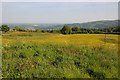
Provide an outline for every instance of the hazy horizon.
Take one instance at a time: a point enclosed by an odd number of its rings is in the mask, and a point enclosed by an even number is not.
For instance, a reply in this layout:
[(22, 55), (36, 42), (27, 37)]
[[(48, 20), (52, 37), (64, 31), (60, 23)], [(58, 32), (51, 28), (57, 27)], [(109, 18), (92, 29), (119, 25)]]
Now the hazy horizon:
[(117, 20), (118, 18), (118, 3), (116, 2), (71, 2), (73, 3), (65, 2), (67, 3), (63, 2), (31, 2), (3, 2), (2, 5), (2, 23), (58, 23), (62, 24), (67, 23), (80, 23), (96, 21), (107, 20)]
[[(23, 23), (1, 23), (4, 24), (75, 24), (73, 22), (69, 23), (33, 23), (35, 22), (31, 23), (27, 23), (21, 22)], [(76, 22), (81, 24), (82, 23), (83, 23), (96, 22), (98, 21), (96, 20), (94, 21), (95, 20), (91, 21), (81, 22)], [(97, 20), (99, 21), (117, 21), (115, 20)]]

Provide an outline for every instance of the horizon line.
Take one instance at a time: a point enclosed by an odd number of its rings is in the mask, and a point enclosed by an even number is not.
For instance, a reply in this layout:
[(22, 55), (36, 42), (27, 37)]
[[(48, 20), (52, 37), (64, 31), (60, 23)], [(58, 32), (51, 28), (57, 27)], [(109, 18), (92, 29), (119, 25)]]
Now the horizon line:
[(86, 23), (91, 22), (104, 21), (116, 21), (120, 19), (104, 19), (106, 20), (102, 19), (104, 20), (94, 20), (81, 22), (58, 22), (57, 23), (55, 22), (56, 23), (52, 22), (48, 23), (50, 22), (44, 23), (45, 22), (41, 23), (37, 22), (30, 23), (32, 22), (24, 22), (26, 23), (22, 22), (18, 23), (14, 23), (10, 22), (11, 23), (7, 22), (9, 23), (0, 23), (1, 24), (29, 24), (27, 23), (32, 24), (67, 24), (80, 23)]

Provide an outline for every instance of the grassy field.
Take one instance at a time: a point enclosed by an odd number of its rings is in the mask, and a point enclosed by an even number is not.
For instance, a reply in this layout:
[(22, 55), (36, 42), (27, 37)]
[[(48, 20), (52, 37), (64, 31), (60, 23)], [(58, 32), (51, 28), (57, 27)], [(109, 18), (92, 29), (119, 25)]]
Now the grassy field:
[(34, 77), (39, 78), (95, 78), (99, 79), (108, 78), (117, 78), (118, 76), (118, 57), (117, 53), (118, 49), (118, 35), (107, 34), (105, 39), (105, 34), (75, 34), (71, 35), (53, 34), (48, 33), (30, 32), (8, 32), (2, 35), (2, 64), (3, 71), (2, 71), (4, 79), (5, 78), (30, 78)]

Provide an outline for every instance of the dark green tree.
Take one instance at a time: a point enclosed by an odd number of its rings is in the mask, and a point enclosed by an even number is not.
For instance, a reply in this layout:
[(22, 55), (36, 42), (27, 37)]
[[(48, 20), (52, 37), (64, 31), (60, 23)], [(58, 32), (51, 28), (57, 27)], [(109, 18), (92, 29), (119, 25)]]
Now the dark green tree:
[(71, 29), (68, 25), (63, 25), (65, 26), (61, 29), (61, 33), (64, 34), (71, 34), (72, 30)]
[(1, 30), (5, 32), (9, 31), (10, 29), (8, 25), (4, 24), (1, 26)]
[(76, 26), (74, 27), (72, 27), (72, 33), (74, 34), (75, 32), (75, 34), (80, 32), (80, 28)]

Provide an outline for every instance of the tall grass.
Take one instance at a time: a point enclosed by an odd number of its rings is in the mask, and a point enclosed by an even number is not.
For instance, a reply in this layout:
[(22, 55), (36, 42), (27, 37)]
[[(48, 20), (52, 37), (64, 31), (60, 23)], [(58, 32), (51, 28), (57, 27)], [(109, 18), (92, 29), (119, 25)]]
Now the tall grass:
[(6, 78), (21, 78), (19, 77), (26, 78), (36, 77), (39, 78), (78, 78), (95, 78), (99, 79), (108, 78), (117, 78), (118, 76), (118, 65), (117, 60), (118, 58), (116, 49), (110, 50), (104, 47), (89, 47), (83, 46), (67, 45), (47, 44), (34, 44), (30, 43), (25, 44), (17, 43), (17, 45), (14, 43), (13, 43), (3, 47), (3, 77)]
[(2, 36), (2, 48), (1, 46), (2, 52), (2, 70), (3, 78), (91, 78), (100, 79), (102, 80), (106, 78), (117, 78), (118, 76), (118, 54), (117, 56), (118, 50), (118, 35), (114, 35), (110, 34), (107, 35), (107, 38), (105, 38), (104, 34), (85, 34), (67, 35), (55, 34), (41, 33), (31, 32), (33, 33), (26, 32), (22, 33), (18, 32), (9, 32), (8, 35)]

